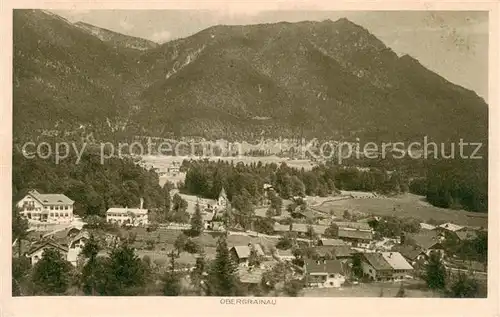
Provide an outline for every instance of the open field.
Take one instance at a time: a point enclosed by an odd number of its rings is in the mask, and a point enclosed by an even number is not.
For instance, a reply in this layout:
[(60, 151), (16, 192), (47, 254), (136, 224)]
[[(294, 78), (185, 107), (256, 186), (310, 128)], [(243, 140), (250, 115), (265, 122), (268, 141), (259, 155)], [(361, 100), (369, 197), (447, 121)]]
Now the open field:
[[(339, 288), (308, 288), (303, 291), (303, 296), (306, 297), (380, 297), (382, 291), (383, 297), (395, 297), (399, 289), (401, 284), (396, 282), (377, 282), (375, 283), (361, 283), (357, 285), (347, 286)], [(406, 297), (419, 298), (423, 298), (440, 297), (440, 295), (426, 289), (424, 283), (421, 281), (404, 281), (405, 289), (405, 293)]]
[(446, 209), (433, 206), (425, 202), (424, 197), (411, 194), (406, 194), (395, 197), (381, 198), (350, 199), (333, 201), (329, 201), (319, 206), (315, 206), (314, 209), (324, 212), (334, 211), (337, 216), (341, 216), (345, 210), (381, 216), (413, 217), (425, 222), (431, 219), (442, 222), (452, 222), (461, 225), (475, 226), (487, 228), (488, 221), (487, 214), (483, 213), (476, 213), (457, 210)]

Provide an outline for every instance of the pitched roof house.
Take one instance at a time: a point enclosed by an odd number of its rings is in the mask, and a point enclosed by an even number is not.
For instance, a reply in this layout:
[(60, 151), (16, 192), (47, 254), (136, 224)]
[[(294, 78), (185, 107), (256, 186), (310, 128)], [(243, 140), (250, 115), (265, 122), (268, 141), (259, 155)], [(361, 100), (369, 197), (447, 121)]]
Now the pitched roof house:
[(346, 271), (347, 269), (344, 265), (340, 260), (316, 260), (307, 259), (304, 263), (304, 270), (306, 277), (306, 281), (307, 285), (311, 286), (326, 287), (340, 287), (345, 281)]
[(408, 234), (404, 239), (406, 244), (412, 244), (418, 247), (426, 252), (430, 250), (439, 250), (443, 249), (441, 242), (442, 240), (440, 237), (438, 232), (434, 231), (425, 231), (415, 234)]
[(417, 247), (409, 245), (398, 245), (393, 248), (393, 251), (398, 252), (413, 266), (419, 261), (421, 260), (425, 260), (427, 257), (426, 253), (421, 249)]
[(355, 252), (350, 246), (346, 245), (336, 245), (332, 246), (320, 246), (314, 247), (314, 250), (318, 256), (318, 257), (326, 259), (348, 259), (352, 258)]
[(318, 243), (319, 246), (329, 246), (342, 245), (346, 245), (346, 244), (343, 240), (337, 239), (333, 239), (323, 238), (319, 240)]
[(73, 207), (74, 201), (63, 194), (42, 194), (35, 190), (31, 190), (16, 204), (20, 211), (21, 215), (28, 219), (36, 222), (63, 223), (68, 223), (72, 222), (74, 218), (73, 213)]
[(247, 262), (250, 255), (251, 249), (253, 247), (257, 253), (258, 256), (263, 256), (264, 258), (265, 254), (260, 244), (250, 244), (248, 245), (238, 246), (234, 246), (230, 249), (230, 253), (236, 263), (245, 263)]
[(43, 252), (47, 249), (53, 249), (59, 251), (65, 259), (66, 259), (68, 251), (67, 247), (61, 245), (53, 240), (49, 239), (48, 240), (44, 240), (32, 246), (28, 252), (26, 254), (27, 257), (30, 258), (31, 264), (34, 265), (43, 257)]
[(362, 253), (362, 266), (363, 274), (373, 280), (381, 281), (388, 280), (402, 279), (412, 271), (413, 271), (413, 267), (408, 263), (400, 253), (396, 252), (384, 252), (380, 253)]
[(457, 237), (460, 241), (471, 240), (473, 240), (477, 238), (478, 236), (476, 231), (468, 230), (463, 230), (461, 231), (455, 232), (455, 233)]
[(373, 239), (373, 235), (371, 231), (365, 231), (355, 230), (343, 229), (343, 228), (338, 230), (338, 237), (343, 240), (351, 243), (354, 245), (365, 246), (369, 244)]
[(338, 226), (339, 229), (350, 229), (363, 231), (367, 231), (371, 232), (373, 230), (372, 229), (368, 223), (360, 222), (333, 222), (334, 224)]

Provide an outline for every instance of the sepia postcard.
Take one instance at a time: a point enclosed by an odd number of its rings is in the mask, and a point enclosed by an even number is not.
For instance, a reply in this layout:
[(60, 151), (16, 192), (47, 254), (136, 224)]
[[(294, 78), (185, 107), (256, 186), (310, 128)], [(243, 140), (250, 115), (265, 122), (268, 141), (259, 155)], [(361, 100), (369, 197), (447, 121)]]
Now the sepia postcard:
[(3, 223), (2, 316), (149, 316), (168, 315), (373, 316), (498, 316), (498, 223), (495, 198), (496, 174), (495, 119), (498, 115), (498, 2), (395, 2), (251, 1), (131, 2), (9, 1), (2, 6), (2, 139), (1, 174), (4, 208), (10, 220)]

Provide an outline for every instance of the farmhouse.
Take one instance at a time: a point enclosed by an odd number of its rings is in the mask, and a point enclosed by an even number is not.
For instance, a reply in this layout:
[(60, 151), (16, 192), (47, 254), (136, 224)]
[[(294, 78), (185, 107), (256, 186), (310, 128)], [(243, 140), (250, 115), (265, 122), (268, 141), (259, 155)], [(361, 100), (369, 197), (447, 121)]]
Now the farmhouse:
[(239, 267), (238, 270), (238, 274), (240, 282), (244, 285), (249, 286), (259, 285), (261, 282), (263, 273), (265, 273), (265, 270), (260, 268), (255, 268)]
[(372, 228), (370, 227), (368, 223), (362, 222), (333, 222), (339, 229), (350, 230), (356, 230), (361, 231), (372, 232)]
[(460, 230), (462, 231), (455, 232), (456, 237), (461, 241), (472, 240), (476, 239), (478, 237), (476, 231), (468, 230)]
[(408, 234), (407, 236), (403, 236), (404, 241), (401, 241), (405, 244), (412, 245), (422, 250), (425, 254), (429, 255), (430, 252), (437, 251), (444, 254), (444, 249), (441, 243), (443, 239), (439, 235), (437, 231), (425, 231), (417, 234)]
[(367, 248), (372, 240), (373, 239), (373, 235), (371, 231), (351, 230), (342, 228), (338, 230), (338, 238), (339, 238), (352, 245), (353, 246), (358, 247), (362, 247)]
[(70, 242), (69, 245), (69, 249), (67, 255), (67, 259), (72, 265), (76, 266), (77, 264), (78, 257), (82, 251), (85, 245), (90, 238), (90, 234), (86, 231), (82, 231), (74, 237)]
[(239, 264), (247, 264), (250, 254), (252, 247), (254, 248), (258, 256), (260, 256), (264, 257), (265, 253), (263, 252), (262, 247), (258, 244), (248, 244), (250, 245), (240, 246), (233, 246), (230, 250), (230, 254), (235, 262)]
[(60, 252), (63, 258), (67, 259), (68, 248), (52, 240), (46, 240), (38, 243), (32, 246), (32, 248), (28, 251), (26, 255), (30, 260), (31, 264), (34, 265), (41, 259), (42, 259), (44, 251), (48, 249), (51, 249), (56, 250)]
[(334, 259), (341, 260), (352, 259), (353, 255), (355, 252), (350, 246), (346, 245), (336, 245), (332, 246), (320, 246), (314, 247), (314, 251), (315, 251), (319, 258), (326, 259)]
[(324, 233), (327, 228), (327, 226), (317, 225), (310, 225), (302, 223), (293, 223), (290, 231), (297, 233), (300, 236), (306, 236), (310, 226), (314, 232), (314, 233), (320, 236), (324, 234)]
[(73, 213), (73, 207), (74, 201), (62, 194), (42, 194), (35, 190), (30, 190), (27, 195), (16, 204), (19, 209), (21, 214), (29, 220), (33, 220), (42, 222), (57, 223), (68, 223), (72, 222), (74, 218)]
[(413, 267), (408, 263), (400, 253), (396, 252), (383, 252), (381, 253), (363, 253), (361, 263), (364, 277), (366, 276), (375, 281), (385, 281), (402, 279), (413, 271)]
[(417, 247), (409, 245), (400, 245), (395, 247), (394, 246), (393, 251), (399, 252), (413, 267), (420, 263), (424, 264), (428, 257), (426, 253), (421, 249)]
[(346, 245), (346, 244), (343, 240), (337, 239), (331, 239), (323, 238), (318, 241), (318, 246), (333, 246)]
[(304, 265), (304, 270), (306, 278), (306, 283), (308, 286), (325, 287), (339, 287), (345, 282), (346, 278), (346, 269), (341, 261), (337, 260), (316, 260), (306, 259)]

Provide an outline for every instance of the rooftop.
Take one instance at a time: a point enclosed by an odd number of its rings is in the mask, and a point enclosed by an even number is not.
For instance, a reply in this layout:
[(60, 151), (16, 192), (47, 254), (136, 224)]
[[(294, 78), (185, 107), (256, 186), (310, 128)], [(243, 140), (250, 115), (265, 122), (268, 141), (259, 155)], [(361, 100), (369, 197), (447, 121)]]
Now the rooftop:
[(416, 260), (419, 254), (420, 255), (423, 251), (419, 248), (418, 248), (408, 245), (398, 245), (393, 248), (393, 250), (400, 253), (406, 258), (412, 261)]
[(39, 242), (33, 245), (27, 253), (28, 256), (41, 249), (48, 248), (46, 247), (58, 249), (60, 251), (64, 252), (68, 252), (68, 248), (64, 246), (61, 245), (53, 240), (47, 240)]
[(70, 205), (74, 203), (75, 202), (63, 194), (42, 194), (35, 190), (33, 190), (28, 193), (32, 196), (32, 197), (38, 201), (43, 205)]
[(343, 245), (345, 245), (345, 242), (343, 240), (337, 239), (332, 239), (322, 238), (324, 239), (320, 239), (321, 244), (325, 246)]
[(342, 262), (339, 260), (323, 260), (317, 261), (309, 259), (308, 258), (305, 262), (306, 271), (309, 273), (325, 273), (332, 274), (336, 273), (340, 274), (344, 274), (344, 268)]
[(438, 226), (440, 228), (454, 232), (461, 230), (465, 227), (461, 226), (451, 223), (446, 223)]
[(475, 240), (473, 239), (477, 238), (477, 233), (474, 231), (469, 230), (465, 231), (460, 231), (456, 232), (456, 234), (460, 240)]
[(109, 208), (106, 213), (128, 213), (128, 212), (136, 214), (147, 214), (149, 210), (145, 209), (135, 208), (130, 208), (124, 207), (126, 208), (118, 207), (111, 207), (113, 208)]
[(393, 269), (391, 265), (387, 262), (381, 253), (364, 253), (363, 255), (367, 262), (376, 270), (391, 270)]
[(284, 225), (277, 223), (275, 223), (273, 227), (273, 230), (277, 232), (284, 232), (289, 231), (290, 227), (289, 225)]
[(396, 270), (412, 270), (413, 268), (404, 258), (399, 252), (383, 252), (382, 254), (383, 258), (387, 261), (392, 268)]
[(436, 227), (433, 225), (425, 223), (420, 223), (420, 225), (421, 229), (430, 230), (434, 230)]
[(339, 229), (338, 234), (339, 238), (348, 238), (355, 239), (368, 240), (372, 240), (373, 236), (371, 231), (363, 231), (353, 230)]
[(262, 279), (262, 276), (265, 271), (264, 269), (259, 268), (255, 268), (239, 267), (238, 272), (239, 277), (241, 282), (247, 284), (260, 284)]
[(340, 228), (338, 229), (345, 228), (349, 228), (354, 229), (371, 231), (371, 228), (368, 223), (364, 222), (332, 222), (335, 224)]
[[(251, 250), (249, 245), (244, 245), (242, 246), (233, 246), (239, 259), (245, 259), (249, 257), (250, 256), (250, 252)], [(265, 255), (263, 251), (262, 248), (259, 244), (253, 244), (253, 246), (255, 249), (258, 255), (262, 256), (266, 256)]]
[(417, 246), (425, 250), (427, 250), (433, 247), (440, 242), (437, 231), (426, 231), (416, 234), (410, 234), (408, 235), (408, 239), (414, 242), (416, 246)]

